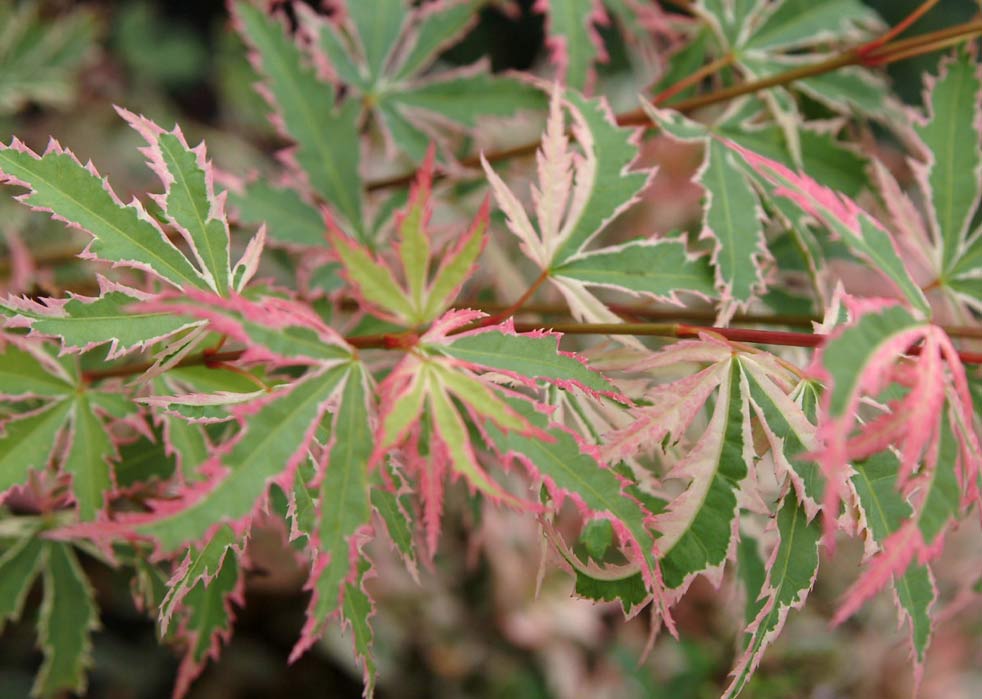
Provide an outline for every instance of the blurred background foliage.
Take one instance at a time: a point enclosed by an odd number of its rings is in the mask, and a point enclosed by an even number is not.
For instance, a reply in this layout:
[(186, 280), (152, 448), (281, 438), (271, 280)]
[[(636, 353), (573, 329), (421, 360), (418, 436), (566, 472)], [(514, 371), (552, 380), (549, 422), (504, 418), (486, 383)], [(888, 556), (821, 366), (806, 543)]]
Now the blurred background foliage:
[[(478, 510), (460, 487), (448, 501), (447, 531), (433, 567), (421, 569), (418, 584), (384, 543), (372, 551), (379, 575), (370, 584), (382, 610), (375, 618), (382, 698), (690, 698), (717, 697), (733, 658), (742, 601), (719, 594), (701, 579), (677, 609), (682, 641), (660, 636), (644, 664), (636, 664), (650, 635), (646, 614), (626, 623), (618, 609), (571, 598), (572, 579), (558, 570), (547, 574), (536, 596), (535, 573), (542, 555), (535, 523), (506, 511)], [(228, 173), (269, 172), (279, 142), (252, 87), (255, 77), (221, 0), (0, 1), (0, 134), (5, 142), (15, 133), (33, 148), (42, 150), (50, 133), (85, 159), (94, 158), (124, 197), (155, 186), (138, 152), (139, 138), (113, 112), (116, 103), (165, 125), (179, 122), (192, 143), (205, 138), (213, 159)], [(290, 667), (285, 661), (302, 623), (307, 595), (301, 588), (305, 573), (283, 543), (283, 532), (272, 526), (252, 543), (246, 607), (239, 611), (233, 641), (190, 691), (191, 698), (358, 697), (362, 687), (346, 641), (336, 629), (324, 644)], [(861, 555), (860, 544), (852, 541), (836, 559), (825, 564), (807, 609), (793, 616), (745, 695), (757, 699), (785, 697), (908, 697), (911, 671), (901, 633), (883, 635), (894, 610), (886, 598), (835, 632), (826, 624)], [(87, 561), (102, 609), (102, 631), (96, 634), (89, 697), (147, 699), (169, 696), (178, 661), (156, 641), (153, 623), (133, 606), (126, 576)], [(490, 6), (466, 39), (443, 55), (444, 63), (467, 64), (487, 55), (494, 70), (528, 69), (545, 62), (542, 19), (524, 0), (511, 17)], [(928, 660), (923, 697), (982, 697), (982, 629), (977, 598), (965, 597), (975, 613), (953, 604)], [(5, 199), (0, 199), (0, 273), (25, 239), (35, 253), (68, 248), (75, 242), (72, 232)], [(41, 655), (33, 648), (37, 590), (27, 615), (0, 636), (0, 698), (27, 697)], [(980, 535), (976, 522), (947, 546), (940, 583), (951, 593), (979, 571), (960, 570), (959, 547), (975, 545)], [(889, 66), (897, 93), (910, 104), (920, 101), (921, 77), (938, 58), (927, 56)], [(925, 32), (969, 19), (979, 8), (966, 0), (944, 0), (913, 31)], [(612, 61), (602, 67), (601, 82), (613, 85), (631, 65), (616, 30), (604, 30)], [(55, 292), (92, 283), (66, 259), (45, 281)], [(919, 0), (868, 0), (890, 24), (913, 10)]]

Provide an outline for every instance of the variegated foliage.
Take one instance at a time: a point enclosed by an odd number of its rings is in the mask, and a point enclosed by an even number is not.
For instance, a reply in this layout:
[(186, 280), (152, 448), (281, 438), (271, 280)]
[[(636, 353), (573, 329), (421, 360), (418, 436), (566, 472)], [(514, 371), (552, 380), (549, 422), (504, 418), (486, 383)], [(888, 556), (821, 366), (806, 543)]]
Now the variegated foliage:
[[(162, 190), (123, 203), (107, 180), (53, 140), (41, 155), (15, 139), (0, 148), (0, 174), (22, 203), (92, 237), (81, 256), (99, 269), (98, 296), (2, 298), (0, 346), (0, 623), (19, 618), (36, 579), (44, 589), (36, 629), (45, 657), (34, 691), (41, 697), (83, 691), (98, 611), (82, 562), (90, 557), (131, 570), (137, 603), (155, 614), (161, 637), (182, 648), (174, 695), (181, 696), (231, 636), (255, 532), (274, 522), (307, 566), (308, 611), (291, 658), (309, 650), (336, 620), (349, 629), (369, 696), (376, 682), (372, 626), (373, 540), (387, 538), (419, 579), (418, 562), (433, 563), (453, 488), (471, 504), (510, 508), (535, 519), (582, 597), (619, 603), (629, 618), (650, 605), (654, 624), (677, 634), (673, 612), (695, 579), (743, 586), (746, 604), (727, 698), (740, 694), (791, 614), (805, 603), (819, 575), (819, 551), (847, 535), (864, 537), (867, 560), (833, 620), (844, 621), (881, 589), (892, 588), (919, 678), (941, 597), (933, 571), (951, 528), (978, 506), (982, 456), (974, 407), (982, 384), (964, 365), (964, 348), (936, 321), (957, 308), (961, 322), (974, 322), (980, 160), (977, 147), (980, 128), (978, 65), (958, 53), (928, 85), (928, 108), (908, 132), (923, 218), (883, 166), (876, 173), (887, 222), (852, 200), (866, 184), (841, 171), (862, 162), (805, 125), (785, 92), (736, 102), (710, 125), (643, 103), (656, 128), (704, 149), (698, 178), (706, 193), (690, 234), (625, 233), (619, 217), (646, 195), (656, 169), (640, 163), (641, 132), (618, 126), (606, 101), (557, 84), (547, 96), (533, 84), (472, 69), (450, 73), (430, 70), (440, 50), (470, 27), (482, 2), (385, 2), (373, 13), (365, 2), (339, 3), (330, 17), (293, 7), (298, 32), (290, 36), (284, 15), (233, 2), (233, 19), (250, 46), (278, 127), (294, 145), (282, 154), (283, 180), (243, 185), (227, 174), (238, 218), (231, 222), (204, 146), (190, 147), (182, 131), (118, 109), (147, 145), (141, 149)], [(698, 23), (748, 77), (819, 55), (806, 49), (874, 22), (869, 12), (850, 0), (825, 4), (697, 2)], [(789, 263), (812, 283), (796, 297), (826, 314), (815, 335), (792, 336), (816, 352), (774, 353), (725, 338), (727, 328), (674, 328), (688, 339), (661, 346), (618, 332), (627, 314), (618, 297), (728, 318), (758, 302), (779, 308)], [(549, 104), (530, 188), (499, 164), (483, 160), (488, 196), (475, 202), (472, 181), (443, 185), (436, 174), (462, 174), (429, 136), (435, 119), (469, 130), (482, 118)], [(540, 2), (567, 84), (585, 86), (597, 48), (590, 36), (603, 6), (633, 31), (669, 31), (637, 2)], [(420, 168), (407, 192), (386, 203), (364, 192), (360, 161), (375, 128)], [(602, 324), (611, 340), (580, 354), (544, 320), (518, 332), (515, 317), (534, 293), (551, 294), (577, 322)], [(262, 220), (276, 244), (308, 258), (293, 278), (264, 279), (266, 228), (247, 236), (239, 227)], [(815, 98), (887, 119), (897, 115), (856, 100), (857, 76), (843, 73), (844, 84), (802, 85)], [(845, 291), (831, 258), (866, 266), (866, 294)], [(498, 300), (483, 283), (497, 273), (527, 285)], [(505, 225), (493, 228), (492, 196)]]

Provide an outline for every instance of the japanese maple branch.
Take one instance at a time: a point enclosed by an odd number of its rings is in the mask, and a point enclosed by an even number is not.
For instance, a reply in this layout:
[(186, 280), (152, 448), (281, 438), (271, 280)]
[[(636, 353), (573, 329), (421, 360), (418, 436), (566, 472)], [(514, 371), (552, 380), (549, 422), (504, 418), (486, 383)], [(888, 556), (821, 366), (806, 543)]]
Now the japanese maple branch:
[[(765, 78), (723, 88), (672, 103), (672, 108), (681, 112), (688, 112), (774, 87), (786, 86), (803, 79), (820, 75), (845, 67), (857, 65), (882, 65), (943, 49), (982, 34), (982, 20), (975, 20), (903, 40), (892, 41), (870, 49), (868, 44), (846, 50), (823, 61), (790, 69)], [(484, 156), (490, 163), (534, 154), (540, 144), (540, 140), (505, 149), (485, 153)], [(372, 181), (365, 186), (368, 191), (404, 186), (415, 177), (415, 172)], [(651, 127), (650, 119), (642, 109), (616, 115), (617, 124)], [(476, 167), (480, 164), (478, 155), (460, 160), (465, 167)], [(437, 171), (436, 176), (446, 176)]]

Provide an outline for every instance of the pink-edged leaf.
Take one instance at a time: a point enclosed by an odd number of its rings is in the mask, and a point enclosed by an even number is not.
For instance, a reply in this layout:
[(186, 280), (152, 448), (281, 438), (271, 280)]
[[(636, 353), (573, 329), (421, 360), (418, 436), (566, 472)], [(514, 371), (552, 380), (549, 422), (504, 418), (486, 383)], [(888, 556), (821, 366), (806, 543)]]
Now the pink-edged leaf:
[(723, 695), (725, 699), (731, 699), (741, 693), (759, 664), (765, 650), (780, 633), (791, 609), (801, 609), (814, 584), (819, 565), (818, 545), (821, 537), (821, 529), (808, 516), (792, 491), (786, 495), (777, 515), (775, 527), (780, 538), (766, 563), (767, 577), (760, 596), (765, 603), (746, 630), (750, 636), (742, 656), (738, 658), (731, 673), (733, 679)]
[[(972, 410), (965, 371), (950, 340), (939, 327), (918, 321), (899, 305), (865, 303), (853, 306), (854, 315), (859, 314), (854, 322), (833, 332), (814, 360), (812, 372), (827, 383), (828, 389), (823, 399), (819, 427), (819, 438), (822, 445), (818, 457), (827, 481), (824, 502), (826, 517), (826, 542), (831, 545), (849, 461), (864, 458), (897, 444), (902, 452), (897, 486), (902, 487), (909, 482), (921, 458), (935, 453), (944, 430), (942, 423), (943, 406), (948, 403), (958, 421), (952, 424), (965, 456), (960, 460), (961, 480), (967, 487), (976, 481), (980, 466), (979, 441), (973, 426)], [(888, 411), (865, 426), (858, 425), (857, 412), (862, 397), (876, 397), (894, 381), (909, 389), (904, 396), (889, 403)], [(897, 360), (917, 343), (921, 349), (916, 359)], [(930, 473), (936, 466), (930, 457), (921, 468), (920, 474)]]
[(982, 70), (976, 57), (970, 51), (960, 50), (957, 55), (943, 62), (938, 75), (926, 77), (924, 102), (928, 109), (926, 118), (915, 117), (914, 129), (922, 145), (921, 161), (911, 161), (912, 168), (924, 194), (928, 208), (928, 220), (940, 253), (938, 272), (943, 278), (950, 273), (966, 250), (968, 234), (982, 195)]
[(322, 634), (326, 624), (344, 604), (344, 594), (356, 578), (360, 539), (370, 525), (371, 507), (369, 496), (368, 467), (374, 444), (369, 418), (372, 411), (367, 374), (358, 367), (352, 369), (341, 392), (340, 402), (332, 427), (332, 440), (325, 450), (319, 467), (318, 480), (317, 524), (311, 533), (316, 552), (308, 586), (312, 593), (305, 624), (299, 640), (291, 653), (291, 660), (297, 659)]
[(147, 118), (117, 107), (117, 111), (149, 144), (142, 150), (151, 169), (159, 177), (165, 188), (164, 194), (153, 198), (166, 214), (168, 220), (182, 235), (191, 248), (202, 274), (217, 293), (224, 295), (231, 288), (232, 282), (229, 255), (230, 236), (228, 223), (225, 213), (225, 193), (215, 195), (213, 167), (207, 158), (204, 142), (192, 150), (178, 126), (168, 132)]
[[(305, 458), (317, 427), (349, 370), (348, 366), (341, 365), (316, 371), (262, 399), (246, 405), (235, 412), (242, 425), (237, 436), (200, 469), (206, 480), (187, 487), (176, 500), (156, 503), (150, 515), (135, 515), (121, 519), (115, 528), (153, 539), (160, 551), (172, 551), (188, 543), (198, 542), (227, 522), (237, 534), (247, 529), (253, 516), (264, 500), (269, 485), (274, 482), (288, 489), (298, 463)], [(99, 530), (80, 528), (77, 534), (99, 536)]]
[(236, 555), (225, 554), (210, 581), (202, 577), (191, 588), (182, 600), (182, 618), (176, 636), (186, 644), (185, 651), (178, 669), (173, 694), (174, 699), (180, 699), (186, 695), (193, 681), (200, 675), (208, 659), (217, 660), (224, 644), (231, 638), (234, 616), (232, 604), (244, 605), (244, 581)]
[(172, 338), (179, 333), (197, 326), (200, 322), (161, 312), (140, 312), (134, 306), (150, 298), (147, 294), (100, 278), (101, 294), (94, 298), (71, 294), (67, 300), (45, 299), (41, 302), (13, 297), (0, 301), (0, 307), (9, 312), (11, 317), (6, 321), (7, 327), (29, 327), (34, 335), (57, 338), (66, 351), (85, 352), (109, 342), (107, 359), (111, 360), (132, 352)]
[(888, 278), (911, 305), (925, 315), (930, 315), (930, 308), (922, 291), (911, 278), (889, 234), (879, 222), (850, 199), (821, 185), (806, 175), (796, 173), (777, 162), (730, 142), (724, 144), (735, 150), (756, 173), (776, 188), (775, 193), (792, 201), (802, 210), (821, 222), (876, 270)]
[(519, 334), (515, 333), (513, 324), (509, 321), (500, 325), (438, 338), (429, 333), (421, 338), (421, 345), (475, 368), (488, 369), (503, 373), (518, 381), (531, 385), (539, 378), (564, 388), (574, 388), (591, 393), (619, 397), (615, 388), (600, 374), (590, 369), (581, 357), (557, 349), (561, 334), (542, 331)]
[(138, 201), (125, 206), (91, 164), (84, 166), (68, 151), (52, 139), (43, 155), (38, 155), (14, 138), (10, 146), (0, 146), (0, 175), (5, 183), (28, 188), (29, 192), (19, 197), (20, 201), (36, 210), (49, 213), (55, 218), (89, 233), (94, 238), (80, 256), (89, 259), (101, 259), (146, 271), (180, 288), (208, 288), (207, 281), (168, 239)]
[(546, 15), (547, 38), (546, 42), (550, 51), (552, 63), (557, 66), (558, 78), (571, 87), (586, 92), (595, 80), (594, 62), (606, 61), (608, 57), (596, 25), (607, 25), (609, 21), (603, 4), (597, 0), (536, 0), (534, 7), (536, 11)]
[(705, 573), (718, 580), (725, 560), (732, 554), (737, 524), (737, 492), (753, 463), (745, 382), (739, 361), (724, 363), (715, 408), (709, 423), (699, 440), (667, 476), (687, 479), (689, 483), (685, 491), (668, 504), (663, 512), (655, 517), (654, 526), (661, 535), (658, 544), (661, 555), (659, 563), (665, 585), (672, 590), (684, 590), (694, 574)]
[[(587, 521), (600, 520), (609, 521), (625, 554), (636, 567), (632, 573), (640, 573), (647, 594), (661, 598), (661, 582), (659, 576), (659, 550), (655, 533), (651, 526), (652, 515), (631, 492), (630, 483), (602, 462), (596, 449), (586, 444), (572, 431), (550, 420), (547, 409), (514, 396), (509, 399), (509, 405), (549, 439), (517, 432), (504, 432), (492, 424), (485, 428), (494, 448), (506, 462), (513, 461), (522, 464), (534, 479), (540, 480), (546, 487), (557, 510), (567, 498), (574, 502)], [(599, 570), (596, 577), (603, 579), (605, 574)], [(671, 618), (666, 616), (665, 622), (671, 625)]]
[(327, 325), (311, 308), (303, 303), (275, 297), (264, 297), (258, 302), (231, 292), (226, 298), (204, 293), (191, 292), (180, 296), (165, 296), (143, 303), (139, 309), (151, 312), (163, 311), (207, 321), (210, 330), (246, 344), (247, 348), (244, 359), (277, 363), (310, 363), (324, 366), (351, 359), (352, 350), (338, 333)]

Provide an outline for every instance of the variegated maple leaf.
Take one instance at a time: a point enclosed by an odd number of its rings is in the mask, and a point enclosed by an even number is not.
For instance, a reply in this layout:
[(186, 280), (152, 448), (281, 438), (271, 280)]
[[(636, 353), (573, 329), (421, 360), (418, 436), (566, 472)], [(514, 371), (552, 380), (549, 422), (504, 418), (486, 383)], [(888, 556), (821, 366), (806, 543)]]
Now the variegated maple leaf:
[(4, 499), (13, 487), (27, 485), (32, 473), (47, 474), (49, 469), (69, 475), (72, 498), (81, 520), (96, 520), (104, 510), (107, 497), (115, 486), (109, 461), (116, 453), (117, 448), (107, 422), (125, 417), (125, 400), (121, 414), (119, 395), (89, 386), (82, 376), (77, 360), (72, 357), (55, 358), (49, 347), (34, 340), (14, 335), (0, 335), (0, 402), (16, 403), (28, 399), (39, 401), (32, 409), (5, 421), (0, 434), (0, 499)]
[[(0, 149), (0, 177), (6, 183), (30, 189), (18, 198), (22, 203), (90, 234), (93, 239), (79, 257), (142, 271), (164, 288), (206, 291), (224, 296), (243, 289), (255, 273), (265, 234), (260, 230), (235, 267), (230, 266), (228, 224), (224, 210), (224, 195), (214, 193), (212, 168), (203, 145), (191, 150), (178, 126), (169, 132), (148, 120), (121, 109), (120, 114), (145, 138), (148, 163), (164, 185), (164, 194), (152, 195), (170, 231), (180, 238), (191, 254), (186, 256), (137, 199), (125, 206), (91, 164), (84, 166), (53, 139), (41, 157), (16, 140)], [(7, 316), (6, 327), (29, 327), (35, 335), (58, 338), (66, 350), (83, 352), (110, 342), (109, 359), (165, 341), (173, 347), (202, 336), (193, 330), (198, 323), (160, 313), (131, 313), (127, 307), (153, 297), (150, 293), (100, 278), (100, 297), (92, 298), (74, 295), (66, 300), (44, 299), (40, 302), (16, 298), (0, 300), (0, 312)]]
[[(685, 492), (667, 503), (654, 520), (660, 552), (659, 566), (665, 585), (677, 600), (696, 574), (705, 574), (718, 581), (724, 564), (734, 551), (739, 497), (755, 461), (750, 420), (753, 411), (761, 421), (774, 420), (767, 428), (770, 446), (775, 449), (775, 464), (786, 470), (791, 481), (814, 503), (812, 476), (809, 465), (799, 459), (798, 447), (813, 440), (815, 431), (789, 394), (795, 383), (787, 371), (766, 354), (738, 354), (727, 343), (708, 339), (682, 342), (638, 363), (632, 370), (662, 372), (678, 366), (707, 364), (702, 370), (669, 383), (657, 384), (643, 393), (644, 405), (633, 409), (634, 423), (607, 436), (603, 454), (610, 460), (629, 459), (640, 451), (660, 451), (679, 444), (680, 456), (664, 478), (689, 481)], [(712, 396), (716, 398), (707, 427), (691, 444), (688, 433)]]
[(449, 249), (439, 254), (432, 249), (431, 236), (428, 229), (431, 212), (432, 182), (435, 151), (431, 146), (410, 193), (406, 208), (397, 216), (396, 228), (399, 274), (369, 249), (361, 245), (342, 233), (329, 221), (329, 239), (341, 263), (343, 271), (365, 307), (389, 319), (413, 327), (431, 322), (447, 309), (474, 268), (474, 264), (484, 245), (488, 218), (488, 202), (483, 204), (468, 231)]
[[(939, 470), (953, 469), (961, 495), (955, 502), (969, 503), (979, 499), (978, 480), (982, 457), (965, 370), (951, 341), (940, 327), (916, 319), (903, 307), (886, 302), (860, 302), (847, 299), (853, 321), (835, 330), (813, 361), (812, 372), (824, 380), (828, 388), (821, 403), (818, 459), (826, 479), (825, 505), (826, 541), (831, 545), (840, 498), (846, 490), (849, 464), (897, 449), (900, 459), (892, 483), (906, 497), (923, 484), (937, 483)], [(883, 584), (882, 571), (901, 572), (916, 554), (922, 564), (940, 550), (942, 526), (928, 539), (920, 535), (915, 519), (911, 518), (883, 544), (889, 556), (880, 558), (881, 581), (875, 584), (868, 575), (865, 589), (874, 591)], [(883, 412), (862, 424), (858, 417), (859, 404), (863, 399), (874, 399), (883, 405)], [(861, 603), (865, 594), (858, 593), (852, 599)], [(893, 566), (886, 563), (892, 555), (897, 557)]]
[(942, 62), (938, 75), (926, 77), (924, 99), (928, 114), (912, 113), (910, 120), (913, 126), (906, 134), (915, 151), (909, 161), (922, 207), (917, 206), (884, 166), (878, 166), (876, 182), (892, 229), (908, 263), (918, 272), (924, 288), (934, 291), (935, 310), (961, 323), (969, 319), (968, 309), (979, 310), (982, 273), (982, 228), (972, 227), (977, 221), (982, 189), (982, 72), (977, 59), (967, 51), (961, 51)]
[[(654, 173), (650, 170), (630, 170), (639, 153), (632, 130), (617, 127), (603, 99), (589, 100), (571, 91), (564, 93), (557, 86), (553, 92), (547, 125), (538, 157), (538, 185), (532, 191), (535, 225), (522, 204), (487, 162), (483, 164), (499, 206), (506, 215), (509, 229), (519, 238), (521, 249), (541, 270), (541, 276), (562, 293), (576, 319), (591, 322), (621, 322), (592, 289), (606, 288), (656, 300), (678, 303), (677, 293), (685, 291), (706, 298), (715, 294), (706, 258), (690, 255), (681, 239), (642, 240), (590, 250), (590, 243), (620, 214), (636, 201)], [(566, 136), (566, 111), (572, 119), (572, 130), (580, 150), (573, 150)]]

